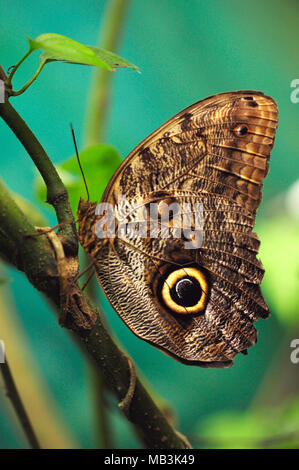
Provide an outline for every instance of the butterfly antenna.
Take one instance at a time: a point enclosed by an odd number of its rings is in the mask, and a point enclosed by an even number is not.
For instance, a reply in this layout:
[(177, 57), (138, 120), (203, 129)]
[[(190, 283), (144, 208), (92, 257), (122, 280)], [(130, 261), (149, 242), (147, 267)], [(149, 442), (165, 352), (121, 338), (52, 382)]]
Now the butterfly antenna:
[(79, 154), (76, 141), (74, 130), (71, 122), (70, 125), (73, 140), (75, 148), (76, 154), (77, 159), (78, 163), (83, 179), (87, 194), (87, 200), (88, 202), (90, 198), (88, 188), (83, 170), (81, 164), (79, 156)]

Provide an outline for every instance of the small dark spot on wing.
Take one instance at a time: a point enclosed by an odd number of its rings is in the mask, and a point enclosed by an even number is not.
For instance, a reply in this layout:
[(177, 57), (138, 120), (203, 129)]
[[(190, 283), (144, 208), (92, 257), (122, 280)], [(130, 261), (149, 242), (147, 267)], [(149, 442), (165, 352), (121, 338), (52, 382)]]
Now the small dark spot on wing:
[(185, 113), (181, 118), (181, 129), (182, 131), (186, 131), (190, 129), (190, 123), (192, 116), (192, 114), (190, 113)]
[(150, 147), (146, 147), (140, 151), (141, 158), (142, 162), (146, 163), (150, 162), (148, 161), (154, 156), (149, 148)]

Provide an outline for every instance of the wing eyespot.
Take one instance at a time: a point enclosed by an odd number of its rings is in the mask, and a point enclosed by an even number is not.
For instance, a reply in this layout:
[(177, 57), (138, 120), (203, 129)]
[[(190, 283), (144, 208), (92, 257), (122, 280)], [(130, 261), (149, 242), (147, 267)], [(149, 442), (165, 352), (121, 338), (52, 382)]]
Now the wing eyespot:
[(208, 292), (208, 284), (205, 274), (197, 268), (193, 267), (186, 267), (173, 270), (164, 281), (161, 290), (161, 297), (166, 307), (173, 313), (186, 315), (191, 314), (198, 314), (204, 311), (207, 302)]

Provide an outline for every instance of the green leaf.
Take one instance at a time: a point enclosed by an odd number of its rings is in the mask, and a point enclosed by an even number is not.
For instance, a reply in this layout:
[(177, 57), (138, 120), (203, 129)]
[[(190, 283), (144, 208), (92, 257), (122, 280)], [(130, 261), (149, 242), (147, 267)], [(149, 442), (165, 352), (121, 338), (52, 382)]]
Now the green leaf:
[(209, 416), (198, 423), (196, 432), (200, 441), (204, 442), (207, 447), (214, 448), (298, 448), (299, 438), (299, 396), (297, 395), (286, 400), (279, 405), (266, 407), (259, 409), (252, 409), (242, 412), (234, 411), (236, 410), (219, 412)]
[(116, 54), (112, 52), (108, 51), (104, 49), (91, 46), (88, 47), (95, 52), (96, 56), (104, 61), (108, 64), (113, 68), (131, 68), (140, 73), (140, 69), (136, 66), (125, 59), (122, 58)]
[[(87, 183), (91, 201), (99, 202), (106, 187), (109, 181), (122, 161), (121, 157), (115, 148), (109, 145), (103, 144), (88, 148), (80, 153), (80, 160)], [(56, 167), (59, 174), (69, 192), (70, 201), (74, 214), (76, 214), (80, 197), (87, 199), (86, 192), (84, 183), (77, 160), (75, 155)], [(46, 201), (46, 187), (39, 174), (35, 183), (35, 191), (39, 199), (44, 202)]]
[(259, 413), (240, 413), (233, 410), (231, 411), (225, 411), (213, 414), (205, 419), (199, 424), (197, 434), (209, 448), (230, 448), (234, 449), (241, 448), (257, 448), (259, 443), (265, 436), (267, 432), (265, 425)]
[(28, 38), (30, 50), (32, 51), (40, 49), (44, 52), (41, 55), (41, 62), (62, 61), (84, 65), (95, 66), (101, 67), (111, 71), (118, 67), (126, 67), (138, 70), (136, 66), (115, 54), (100, 48), (89, 47), (62, 35), (51, 33), (47, 33), (39, 36), (35, 39)]
[(262, 289), (269, 304), (273, 309), (281, 322), (287, 325), (298, 323), (299, 287), (299, 222), (295, 218), (287, 217), (277, 217), (266, 221), (259, 225), (257, 232), (261, 240), (261, 244), (259, 256), (265, 268), (265, 275), (262, 284)]
[(55, 60), (59, 60), (86, 65), (90, 65), (97, 66), (112, 70), (112, 67), (104, 62), (88, 47), (62, 35), (50, 33), (39, 35), (35, 40), (28, 38), (28, 39), (31, 50), (42, 49), (43, 53), (41, 57), (41, 61)]

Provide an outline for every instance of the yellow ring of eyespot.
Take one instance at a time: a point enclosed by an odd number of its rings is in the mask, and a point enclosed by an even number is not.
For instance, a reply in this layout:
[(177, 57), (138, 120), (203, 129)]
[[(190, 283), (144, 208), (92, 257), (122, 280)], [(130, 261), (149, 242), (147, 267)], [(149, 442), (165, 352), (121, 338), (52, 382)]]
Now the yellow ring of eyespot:
[[(173, 312), (181, 314), (192, 314), (199, 313), (205, 308), (207, 297), (208, 290), (208, 286), (205, 275), (201, 271), (196, 268), (192, 267), (187, 267), (172, 271), (164, 282), (161, 293), (166, 306), (170, 308)], [(195, 305), (186, 307), (178, 304), (172, 299), (170, 291), (177, 281), (187, 276), (190, 276), (195, 278), (199, 283), (201, 287), (202, 291), (201, 296), (199, 300)]]

